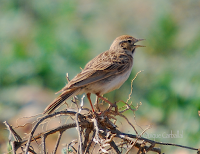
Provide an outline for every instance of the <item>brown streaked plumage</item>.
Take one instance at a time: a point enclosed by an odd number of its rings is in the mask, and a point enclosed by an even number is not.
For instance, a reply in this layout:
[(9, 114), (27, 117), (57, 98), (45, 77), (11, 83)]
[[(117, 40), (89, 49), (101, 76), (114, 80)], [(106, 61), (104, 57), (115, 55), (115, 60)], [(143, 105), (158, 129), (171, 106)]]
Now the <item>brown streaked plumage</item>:
[(144, 47), (141, 45), (135, 45), (136, 42), (144, 40), (142, 39), (137, 39), (131, 36), (127, 35), (122, 35), (115, 39), (110, 47), (110, 49), (100, 54), (86, 64), (85, 68), (78, 74), (62, 89), (58, 92), (63, 92), (49, 105), (48, 105), (44, 111), (44, 114), (49, 114), (61, 105), (62, 102), (69, 98), (79, 94), (86, 93), (90, 103), (93, 111), (94, 111), (90, 97), (91, 93), (95, 94), (102, 99), (108, 103), (111, 103), (100, 95), (102, 95), (109, 92), (119, 88), (128, 78), (131, 72), (133, 64), (133, 60), (134, 52), (137, 47)]

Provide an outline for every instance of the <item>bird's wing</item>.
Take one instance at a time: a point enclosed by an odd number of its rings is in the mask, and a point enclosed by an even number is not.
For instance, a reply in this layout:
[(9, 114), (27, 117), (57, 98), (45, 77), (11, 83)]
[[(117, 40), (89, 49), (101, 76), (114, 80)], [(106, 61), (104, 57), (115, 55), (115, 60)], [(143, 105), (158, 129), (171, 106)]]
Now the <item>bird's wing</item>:
[(74, 77), (61, 91), (63, 91), (67, 89), (71, 89), (85, 86), (92, 83), (105, 79), (111, 76), (116, 76), (114, 75), (120, 74), (127, 71), (132, 65), (132, 57), (128, 55), (123, 54), (117, 58), (111, 56), (111, 58), (116, 58), (114, 59), (105, 58), (104, 55), (106, 52), (104, 52), (90, 61), (81, 72)]

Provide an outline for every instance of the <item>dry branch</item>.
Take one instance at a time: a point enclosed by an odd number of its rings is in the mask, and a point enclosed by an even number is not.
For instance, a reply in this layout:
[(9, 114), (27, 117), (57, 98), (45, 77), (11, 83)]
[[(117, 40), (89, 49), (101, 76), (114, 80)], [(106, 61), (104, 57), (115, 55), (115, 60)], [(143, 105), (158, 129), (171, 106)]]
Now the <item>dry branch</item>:
[[(76, 107), (76, 111), (70, 111), (70, 108), (68, 106), (68, 110), (56, 112), (48, 115), (43, 116), (34, 121), (34, 125), (31, 131), (26, 139), (24, 139), (6, 122), (4, 122), (6, 126), (10, 133), (9, 138), (9, 142), (12, 147), (12, 153), (14, 154), (18, 151), (26, 154), (29, 152), (36, 154), (35, 151), (39, 149), (39, 153), (46, 154), (48, 150), (46, 140), (48, 139), (47, 137), (58, 132), (58, 135), (55, 147), (52, 153), (56, 154), (58, 148), (61, 144), (61, 139), (65, 131), (71, 128), (75, 128), (79, 137), (68, 144), (66, 144), (67, 149), (66, 153), (73, 153), (84, 154), (97, 153), (128, 153), (134, 149), (134, 153), (141, 154), (145, 154), (151, 151), (156, 153), (161, 154), (161, 149), (154, 146), (162, 145), (169, 146), (174, 146), (187, 149), (196, 151), (198, 154), (200, 153), (198, 149), (181, 145), (170, 143), (166, 143), (154, 141), (146, 138), (143, 138), (142, 135), (148, 128), (144, 130), (141, 134), (138, 133), (134, 125), (130, 121), (124, 114), (125, 111), (129, 110), (133, 112), (133, 116), (141, 104), (134, 107), (132, 103), (128, 103), (131, 97), (132, 91), (132, 85), (133, 81), (141, 71), (136, 74), (135, 78), (131, 82), (131, 91), (128, 98), (126, 102), (120, 101), (125, 104), (120, 110), (117, 106), (118, 101), (109, 106), (105, 111), (100, 111), (98, 104), (98, 99), (96, 99), (95, 107), (98, 112), (94, 113), (88, 108), (83, 108), (83, 96), (81, 100), (81, 105), (78, 105), (76, 97), (74, 97), (72, 101)], [(37, 134), (35, 133), (38, 128), (46, 122), (47, 123), (51, 121), (55, 117), (62, 117), (60, 116), (69, 117), (74, 121), (71, 123), (66, 123), (51, 129), (42, 131)], [(135, 135), (122, 132), (118, 130), (118, 126), (113, 123), (113, 120), (117, 121), (117, 116), (119, 116), (125, 119), (135, 132)], [(34, 147), (32, 142), (37, 142), (39, 139), (41, 142), (42, 148)], [(15, 140), (11, 141), (11, 135), (12, 135)], [(68, 74), (66, 74), (67, 81), (69, 81)], [(85, 111), (82, 114), (81, 111)], [(17, 128), (21, 128), (19, 125)], [(25, 123), (24, 127), (27, 125)]]
[[(62, 137), (64, 131), (71, 128), (79, 128), (78, 135), (78, 142), (70, 142), (75, 145), (69, 144), (68, 145), (67, 153), (71, 153), (69, 149), (71, 147), (75, 153), (92, 153), (94, 149), (99, 153), (127, 153), (134, 148), (134, 149), (138, 148), (137, 153), (147, 153), (150, 151), (161, 154), (161, 149), (154, 146), (157, 145), (175, 146), (192, 150), (198, 151), (199, 149), (170, 143), (166, 143), (158, 142), (145, 138), (141, 137), (141, 133), (140, 135), (136, 133), (136, 135), (124, 133), (117, 129), (117, 127), (112, 121), (112, 117), (121, 116), (128, 120), (124, 115), (122, 116), (123, 112), (119, 112), (116, 106), (113, 108), (116, 110), (112, 110), (113, 106), (111, 106), (100, 114), (90, 112), (86, 114), (81, 114), (77, 112), (73, 111), (61, 111), (42, 117), (37, 121), (29, 134), (27, 139), (22, 140), (22, 139), (10, 125), (6, 121), (5, 124), (10, 132), (14, 137), (14, 141), (10, 141), (12, 144), (12, 152), (14, 153), (21, 148), (21, 153), (28, 153), (28, 151), (32, 153), (36, 153), (34, 149), (31, 145), (32, 142), (38, 140), (42, 140), (42, 149), (41, 153), (47, 153), (47, 149), (46, 140), (47, 136), (59, 132), (56, 144), (53, 153), (56, 153)], [(56, 116), (74, 116), (74, 122), (62, 125), (52, 129), (42, 132), (38, 134), (35, 134), (36, 129), (45, 121)]]

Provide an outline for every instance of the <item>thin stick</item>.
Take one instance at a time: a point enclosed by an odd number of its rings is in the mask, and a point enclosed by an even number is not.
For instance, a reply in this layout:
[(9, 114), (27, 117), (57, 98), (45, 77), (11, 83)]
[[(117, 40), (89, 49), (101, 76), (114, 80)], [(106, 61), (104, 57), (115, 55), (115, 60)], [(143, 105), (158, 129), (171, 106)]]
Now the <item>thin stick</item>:
[(78, 147), (77, 151), (79, 151), (77, 153), (81, 152), (79, 153), (82, 154), (82, 139), (81, 135), (80, 130), (78, 119), (78, 112), (75, 117), (76, 126), (78, 127), (76, 127), (77, 129), (79, 139), (78, 142)]
[(86, 128), (84, 138), (85, 139), (83, 145), (82, 149), (83, 147), (82, 151), (85, 151), (87, 144), (89, 140), (90, 131), (91, 133), (92, 129), (90, 128)]
[(46, 135), (44, 135), (46, 134), (42, 135), (42, 148), (43, 154), (46, 154), (46, 144), (45, 143)]
[(62, 135), (64, 131), (60, 131), (58, 137), (56, 144), (54, 149), (53, 154), (56, 154), (56, 152), (58, 148)]
[(96, 130), (93, 130), (93, 134), (91, 139), (88, 145), (84, 154), (89, 153), (89, 149), (90, 149), (92, 143), (96, 133)]
[(136, 73), (135, 77), (132, 79), (131, 84), (131, 91), (127, 100), (126, 102), (127, 104), (129, 100), (130, 100), (133, 88), (132, 86), (133, 84), (134, 79), (135, 80), (139, 73), (140, 73), (144, 70), (140, 70), (140, 71)]

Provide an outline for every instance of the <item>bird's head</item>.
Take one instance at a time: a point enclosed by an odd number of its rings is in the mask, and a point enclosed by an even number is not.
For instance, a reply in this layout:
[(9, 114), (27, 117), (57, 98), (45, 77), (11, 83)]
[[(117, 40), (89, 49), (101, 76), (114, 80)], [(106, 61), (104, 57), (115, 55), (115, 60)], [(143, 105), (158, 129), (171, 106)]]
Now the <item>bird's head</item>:
[(142, 45), (135, 45), (135, 43), (141, 41), (145, 39), (137, 39), (129, 35), (123, 35), (121, 36), (120, 36), (115, 39), (110, 47), (110, 50), (121, 50), (121, 49), (125, 50), (129, 54), (133, 55), (134, 52), (137, 47), (146, 47)]

